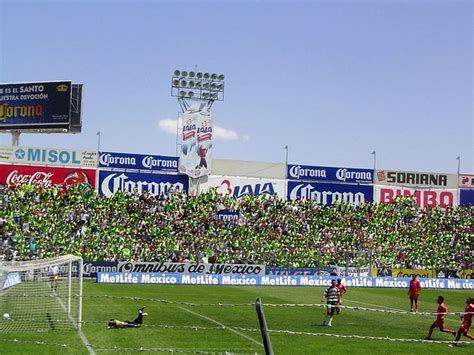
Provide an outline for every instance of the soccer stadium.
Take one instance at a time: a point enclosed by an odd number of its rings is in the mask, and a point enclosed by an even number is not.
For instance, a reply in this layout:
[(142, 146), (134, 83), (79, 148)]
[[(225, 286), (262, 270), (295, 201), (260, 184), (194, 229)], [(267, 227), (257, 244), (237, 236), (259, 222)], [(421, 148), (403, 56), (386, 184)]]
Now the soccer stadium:
[(0, 354), (289, 354), (474, 354), (474, 196), (472, 94), (472, 5), (467, 1), (440, 2), (302, 1), (255, 2), (89, 1), (58, 2), (0, 0), (0, 183)]

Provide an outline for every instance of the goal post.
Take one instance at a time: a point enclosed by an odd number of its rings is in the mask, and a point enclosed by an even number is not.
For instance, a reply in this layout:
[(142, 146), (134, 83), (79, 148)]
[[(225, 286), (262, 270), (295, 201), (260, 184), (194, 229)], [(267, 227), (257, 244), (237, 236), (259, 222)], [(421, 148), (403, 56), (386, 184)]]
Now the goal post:
[(0, 332), (31, 331), (42, 331), (70, 329), (80, 329), (82, 320), (82, 292), (83, 262), (81, 257), (69, 255), (59, 257), (26, 261), (0, 262)]

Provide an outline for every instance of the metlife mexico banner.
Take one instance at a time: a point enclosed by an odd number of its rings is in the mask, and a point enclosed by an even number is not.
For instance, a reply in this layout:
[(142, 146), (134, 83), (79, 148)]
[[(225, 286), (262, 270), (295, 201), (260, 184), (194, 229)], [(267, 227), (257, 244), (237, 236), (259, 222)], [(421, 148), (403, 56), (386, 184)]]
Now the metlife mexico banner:
[(281, 179), (271, 179), (247, 178), (243, 178), (227, 176), (223, 176), (209, 175), (207, 182), (200, 183), (200, 190), (204, 192), (208, 191), (212, 188), (216, 188), (217, 192), (224, 195), (229, 195), (235, 198), (240, 198), (246, 195), (267, 195), (271, 196), (276, 195), (281, 198), (285, 198), (285, 180)]
[(99, 168), (136, 170), (155, 171), (171, 172), (178, 173), (178, 157), (144, 154), (121, 153), (111, 152), (100, 152), (99, 157)]
[[(192, 273), (188, 274), (166, 273), (109, 273), (99, 272), (96, 279), (98, 283), (115, 284), (184, 284), (199, 285), (234, 286), (310, 286), (314, 287), (329, 286), (336, 277), (326, 276), (290, 276), (268, 275), (226, 275), (198, 274)], [(382, 288), (401, 288), (408, 289), (411, 278), (374, 277), (356, 276), (348, 276), (344, 277), (340, 277), (343, 284), (347, 287)], [(443, 289), (451, 289), (464, 290), (472, 292), (474, 288), (474, 280), (468, 279), (447, 279), (419, 278), (420, 283), (422, 288)]]
[(332, 183), (321, 183), (297, 181), (288, 181), (288, 200), (294, 200), (301, 199), (314, 201), (318, 204), (327, 205), (333, 205), (335, 202), (348, 203), (356, 205), (373, 201), (373, 185), (338, 184)]
[(369, 184), (373, 183), (373, 169), (350, 168), (330, 167), (299, 165), (287, 165), (287, 175), (289, 180), (316, 181), (330, 181), (346, 183), (364, 183)]
[(39, 148), (23, 146), (10, 146), (0, 145), (0, 163), (8, 163), (28, 165), (33, 165), (73, 167), (96, 168), (97, 166), (97, 152), (95, 151), (74, 150), (53, 148)]
[(148, 192), (152, 195), (157, 196), (165, 194), (171, 190), (176, 191), (188, 191), (188, 177), (184, 175), (149, 173), (139, 172), (99, 170), (99, 179), (98, 184), (99, 190), (99, 194), (110, 197), (116, 192), (120, 190), (132, 193), (136, 191), (140, 194), (144, 192)]

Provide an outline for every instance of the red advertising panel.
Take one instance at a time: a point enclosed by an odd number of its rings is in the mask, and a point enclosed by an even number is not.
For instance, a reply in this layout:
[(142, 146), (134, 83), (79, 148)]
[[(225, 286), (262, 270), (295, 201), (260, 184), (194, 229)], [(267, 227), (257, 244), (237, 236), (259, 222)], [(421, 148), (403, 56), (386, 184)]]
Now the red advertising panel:
[(433, 207), (440, 207), (444, 208), (458, 205), (458, 189), (422, 189), (406, 188), (394, 186), (375, 185), (374, 196), (374, 202), (381, 203), (392, 203), (396, 197), (410, 197), (414, 199), (417, 205), (422, 208)]
[(45, 166), (37, 166), (15, 165), (2, 164), (0, 167), (0, 184), (12, 187), (23, 184), (33, 184), (45, 187), (49, 187), (53, 185), (62, 185), (67, 186), (82, 183), (87, 183), (95, 188), (96, 183), (95, 179), (96, 169), (91, 169), (68, 168)]

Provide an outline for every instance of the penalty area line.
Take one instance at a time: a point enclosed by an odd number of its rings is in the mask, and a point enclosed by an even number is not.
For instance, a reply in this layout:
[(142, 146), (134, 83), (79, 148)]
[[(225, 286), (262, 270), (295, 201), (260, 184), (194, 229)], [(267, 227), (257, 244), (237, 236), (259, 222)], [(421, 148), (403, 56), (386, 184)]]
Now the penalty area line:
[(234, 329), (230, 327), (228, 327), (214, 319), (198, 313), (181, 306), (177, 307), (187, 312), (207, 320), (216, 324), (240, 336), (260, 346), (263, 346), (263, 344), (256, 340)]

